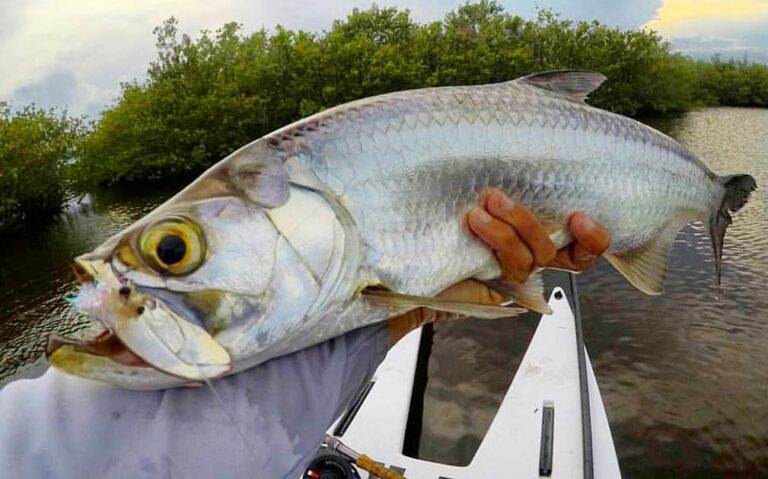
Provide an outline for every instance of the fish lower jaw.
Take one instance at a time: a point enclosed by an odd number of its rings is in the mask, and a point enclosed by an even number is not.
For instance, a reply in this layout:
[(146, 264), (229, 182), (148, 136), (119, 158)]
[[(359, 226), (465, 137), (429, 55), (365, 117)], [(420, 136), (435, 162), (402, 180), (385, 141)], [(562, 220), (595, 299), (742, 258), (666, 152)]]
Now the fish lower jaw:
[(117, 363), (133, 367), (150, 368), (155, 369), (152, 366), (128, 349), (111, 330), (105, 329), (100, 335), (92, 339), (86, 340), (81, 340), (53, 335), (49, 337), (46, 349), (46, 356), (50, 359), (59, 348), (67, 346), (78, 352), (92, 355), (105, 357)]

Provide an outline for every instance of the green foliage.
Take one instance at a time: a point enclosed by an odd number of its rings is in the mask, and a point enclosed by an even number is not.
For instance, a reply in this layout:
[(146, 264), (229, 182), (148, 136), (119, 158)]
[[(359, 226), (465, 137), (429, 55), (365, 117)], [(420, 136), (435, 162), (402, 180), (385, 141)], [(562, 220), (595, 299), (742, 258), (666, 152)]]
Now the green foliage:
[(23, 219), (58, 211), (64, 200), (67, 186), (66, 175), (67, 166), (72, 160), (77, 143), (84, 131), (82, 123), (79, 119), (68, 118), (65, 113), (41, 110), (33, 106), (28, 107), (19, 112), (12, 112), (8, 104), (0, 102), (0, 231)]
[(726, 62), (722, 61), (719, 57), (714, 57), (711, 62), (695, 62), (695, 69), (703, 102), (710, 105), (751, 106), (768, 107), (768, 66), (762, 64), (750, 63), (745, 60), (740, 61), (732, 59)]
[(391, 91), (429, 86), (490, 83), (507, 80), (536, 71), (567, 68), (597, 70), (610, 79), (592, 97), (591, 104), (626, 115), (680, 112), (701, 104), (768, 105), (768, 67), (740, 62), (697, 62), (671, 51), (670, 45), (653, 31), (612, 29), (597, 22), (570, 22), (544, 9), (534, 21), (506, 14), (496, 2), (483, 0), (473, 4), (466, 4), (447, 14), (444, 20), (426, 24), (415, 23), (408, 11), (374, 6), (364, 11), (355, 9), (346, 19), (335, 21), (330, 30), (319, 35), (277, 27), (272, 33), (262, 30), (246, 36), (238, 24), (228, 23), (214, 33), (203, 31), (197, 41), (179, 33), (173, 17), (155, 30), (158, 53), (145, 82), (124, 84), (120, 100), (105, 113), (84, 145), (77, 165), (78, 179), (99, 183), (158, 179), (201, 171), (240, 146), (297, 119), (347, 101)]
[[(670, 44), (653, 31), (610, 28), (597, 22), (572, 22), (544, 9), (533, 21), (507, 14), (497, 2), (484, 0), (449, 12), (443, 20), (421, 25), (413, 20), (407, 10), (377, 7), (354, 11), (344, 20), (336, 20), (328, 31), (316, 34), (282, 28), (245, 34), (237, 23), (227, 23), (215, 32), (203, 31), (196, 40), (178, 32), (178, 23), (173, 17), (155, 29), (157, 58), (149, 67), (146, 81), (123, 83), (120, 100), (104, 112), (83, 142), (81, 122), (31, 107), (13, 116), (5, 104), (0, 111), (0, 227), (20, 218), (57, 209), (67, 188), (84, 191), (96, 184), (160, 179), (197, 173), (248, 142), (300, 118), (344, 102), (391, 91), (432, 86), (491, 83), (512, 79), (531, 72), (567, 68), (602, 71), (609, 79), (590, 99), (593, 105), (627, 115), (681, 112), (700, 105), (743, 105), (768, 106), (768, 66), (740, 61), (696, 61), (671, 51)], [(78, 161), (67, 165), (74, 154)]]

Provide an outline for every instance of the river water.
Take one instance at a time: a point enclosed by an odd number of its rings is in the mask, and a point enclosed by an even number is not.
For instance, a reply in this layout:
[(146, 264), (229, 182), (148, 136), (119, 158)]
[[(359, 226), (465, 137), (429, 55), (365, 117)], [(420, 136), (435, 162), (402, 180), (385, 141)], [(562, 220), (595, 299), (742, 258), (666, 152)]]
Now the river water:
[[(676, 241), (664, 295), (650, 298), (636, 291), (604, 262), (579, 277), (585, 338), (610, 421), (623, 474), (626, 478), (699, 477), (767, 477), (768, 471), (768, 290), (764, 289), (768, 273), (768, 217), (765, 192), (759, 189), (729, 229), (724, 255), (723, 294), (719, 302), (714, 299), (714, 274), (708, 236), (702, 227), (687, 227)], [(70, 332), (82, 328), (62, 299), (72, 288), (70, 258), (86, 251), (140, 217), (179, 188), (175, 185), (161, 189), (102, 192), (73, 205), (52, 223), (26, 227), (0, 239), (0, 385), (21, 377), (38, 374), (45, 366), (40, 359), (45, 332)], [(518, 321), (459, 321), (436, 325), (429, 367), (419, 454), (425, 458), (456, 464), (469, 462), (511, 380), (517, 363), (536, 325), (537, 317)], [(715, 108), (693, 112), (677, 119), (650, 122), (685, 144), (718, 173), (751, 173), (760, 185), (768, 185), (768, 109)]]

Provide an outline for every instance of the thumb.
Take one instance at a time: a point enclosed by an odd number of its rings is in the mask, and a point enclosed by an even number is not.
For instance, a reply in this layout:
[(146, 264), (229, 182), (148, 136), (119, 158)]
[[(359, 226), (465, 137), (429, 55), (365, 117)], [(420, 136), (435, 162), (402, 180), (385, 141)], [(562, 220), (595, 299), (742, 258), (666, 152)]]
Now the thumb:
[(610, 235), (608, 231), (594, 221), (588, 216), (582, 213), (575, 213), (571, 218), (569, 223), (570, 231), (580, 246), (585, 250), (595, 256), (600, 256), (607, 250), (610, 244)]

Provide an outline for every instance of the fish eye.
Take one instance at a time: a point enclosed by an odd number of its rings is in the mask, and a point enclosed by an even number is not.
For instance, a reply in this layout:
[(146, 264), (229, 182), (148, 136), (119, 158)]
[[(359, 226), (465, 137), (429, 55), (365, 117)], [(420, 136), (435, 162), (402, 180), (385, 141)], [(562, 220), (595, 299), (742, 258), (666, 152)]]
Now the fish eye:
[(201, 265), (205, 256), (205, 240), (199, 226), (190, 220), (182, 217), (171, 217), (150, 225), (143, 231), (139, 240), (139, 248), (143, 258), (150, 266), (161, 274), (178, 275), (189, 274)]

